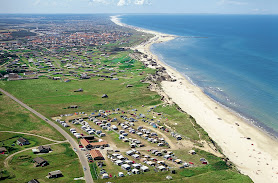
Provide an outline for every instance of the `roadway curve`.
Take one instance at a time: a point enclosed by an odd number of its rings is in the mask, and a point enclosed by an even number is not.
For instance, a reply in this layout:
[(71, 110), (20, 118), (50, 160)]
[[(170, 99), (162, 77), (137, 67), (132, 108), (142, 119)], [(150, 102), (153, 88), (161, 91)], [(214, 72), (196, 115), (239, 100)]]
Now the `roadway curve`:
[[(66, 138), (73, 148), (77, 149), (76, 150), (75, 152), (76, 152), (82, 165), (83, 170), (84, 174), (84, 178), (86, 182), (87, 183), (93, 183), (93, 179), (91, 174), (90, 172), (90, 168), (86, 156), (85, 158), (85, 154), (80, 150), (78, 145), (76, 141), (66, 132), (59, 126), (55, 123), (51, 121), (41, 114), (19, 100), (9, 93), (4, 90), (0, 88), (0, 91), (15, 101), (28, 110), (33, 113), (40, 118), (56, 129), (58, 131)], [(83, 167), (87, 168), (86, 169), (85, 171)]]

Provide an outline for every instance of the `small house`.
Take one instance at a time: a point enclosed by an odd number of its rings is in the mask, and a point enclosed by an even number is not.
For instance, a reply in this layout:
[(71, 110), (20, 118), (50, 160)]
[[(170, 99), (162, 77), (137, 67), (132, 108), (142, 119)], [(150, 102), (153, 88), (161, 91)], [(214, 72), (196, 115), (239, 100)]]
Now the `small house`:
[(17, 141), (16, 143), (21, 146), (25, 145), (29, 145), (30, 144), (28, 140), (24, 138), (20, 137)]
[(48, 163), (45, 159), (40, 157), (37, 157), (33, 159), (34, 163), (35, 168), (36, 167), (40, 166), (43, 167), (47, 165), (48, 165)]
[(56, 170), (56, 171), (49, 172), (47, 177), (50, 178), (55, 178), (62, 177), (63, 176), (61, 171), (60, 170)]
[(38, 147), (39, 153), (49, 153), (47, 152), (51, 151), (51, 147), (49, 146), (40, 146)]
[(4, 147), (0, 147), (0, 154), (4, 154), (8, 152), (6, 148)]

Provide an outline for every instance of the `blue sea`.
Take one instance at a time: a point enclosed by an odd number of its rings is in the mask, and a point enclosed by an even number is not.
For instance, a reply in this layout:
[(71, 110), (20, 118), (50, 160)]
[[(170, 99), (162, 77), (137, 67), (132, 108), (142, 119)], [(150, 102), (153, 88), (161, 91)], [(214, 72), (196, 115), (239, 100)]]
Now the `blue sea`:
[(272, 135), (278, 137), (278, 15), (124, 15), (120, 17), (122, 22), (126, 24), (147, 29), (179, 36), (172, 41), (156, 44), (151, 47), (152, 52), (158, 55), (161, 60), (189, 78), (193, 83), (201, 88), (210, 97), (238, 114), (254, 124), (262, 128)]

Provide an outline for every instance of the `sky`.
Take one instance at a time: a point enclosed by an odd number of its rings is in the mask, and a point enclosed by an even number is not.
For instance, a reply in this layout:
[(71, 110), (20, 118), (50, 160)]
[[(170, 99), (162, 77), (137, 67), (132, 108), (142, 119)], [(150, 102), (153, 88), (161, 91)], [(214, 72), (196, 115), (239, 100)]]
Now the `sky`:
[(77, 14), (83, 13), (87, 14), (98, 13), (189, 13), (200, 14), (204, 13), (215, 14), (278, 14), (278, 0), (0, 0), (0, 13), (26, 13), (30, 14), (34, 13), (45, 14), (70, 13)]

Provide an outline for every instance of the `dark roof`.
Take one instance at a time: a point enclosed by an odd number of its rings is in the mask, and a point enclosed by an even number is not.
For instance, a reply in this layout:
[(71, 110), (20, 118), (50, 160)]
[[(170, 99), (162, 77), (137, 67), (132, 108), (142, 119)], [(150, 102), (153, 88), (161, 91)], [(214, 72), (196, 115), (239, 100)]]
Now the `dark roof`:
[(35, 179), (33, 179), (28, 182), (29, 183), (39, 183), (39, 181)]
[(28, 140), (24, 138), (20, 137), (17, 141), (20, 141), (18, 142), (23, 143), (28, 142)]
[(55, 171), (49, 172), (49, 175), (59, 175), (63, 173), (59, 170), (57, 170)]
[(33, 159), (36, 163), (40, 164), (44, 162), (46, 162), (46, 160), (40, 157), (37, 157)]
[(40, 146), (38, 147), (39, 151), (46, 149), (50, 151), (51, 149), (51, 147), (49, 146)]

